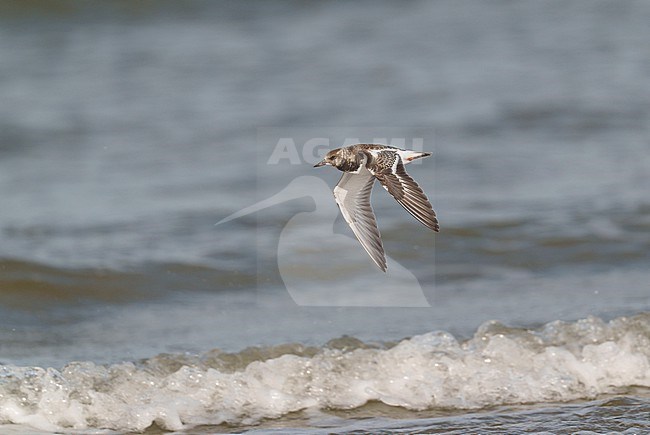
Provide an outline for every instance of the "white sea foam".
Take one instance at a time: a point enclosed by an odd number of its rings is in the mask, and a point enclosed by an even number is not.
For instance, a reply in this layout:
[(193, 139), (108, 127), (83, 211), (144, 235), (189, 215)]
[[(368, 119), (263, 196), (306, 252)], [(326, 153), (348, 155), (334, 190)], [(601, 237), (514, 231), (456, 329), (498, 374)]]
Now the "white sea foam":
[(440, 408), (473, 409), (494, 405), (571, 400), (589, 398), (630, 386), (650, 386), (650, 317), (650, 313), (604, 322), (594, 317), (572, 323), (553, 322), (535, 330), (510, 328), (496, 322), (489, 322), (480, 327), (472, 339), (462, 342), (445, 332), (426, 333), (383, 348), (369, 346), (350, 338), (335, 340), (321, 348), (288, 345), (229, 354), (213, 351), (201, 356), (163, 355), (138, 364), (130, 363), (102, 366), (87, 362), (69, 364), (60, 370), (31, 367), (0, 366), (0, 423), (25, 425), (47, 431), (69, 431), (102, 428), (124, 431), (140, 431), (155, 423), (163, 428), (177, 430), (200, 424), (250, 424), (265, 418), (278, 418), (290, 412), (308, 409), (354, 409), (372, 400), (412, 410)]

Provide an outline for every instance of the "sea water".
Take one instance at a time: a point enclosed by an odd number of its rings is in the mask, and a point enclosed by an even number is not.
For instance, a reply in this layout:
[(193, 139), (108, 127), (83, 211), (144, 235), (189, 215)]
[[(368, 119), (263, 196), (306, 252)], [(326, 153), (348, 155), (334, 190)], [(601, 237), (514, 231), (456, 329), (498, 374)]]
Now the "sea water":
[[(650, 10), (645, 2), (564, 2), (238, 3), (196, 1), (179, 8), (176, 3), (83, 5), (69, 2), (0, 5), (0, 424), (6, 433), (169, 431), (196, 433), (256, 431), (335, 432), (645, 432), (650, 420), (648, 386), (650, 207), (648, 72)], [(314, 155), (354, 139), (384, 138), (432, 152), (433, 156), (407, 168), (429, 196), (442, 224), (435, 236), (410, 217), (381, 189), (375, 189), (373, 204), (390, 263), (388, 277), (377, 270), (340, 219), (326, 214), (339, 174), (331, 168), (312, 168)], [(213, 225), (233, 213), (281, 194), (283, 200), (221, 225)], [(271, 158), (284, 138), (292, 139), (297, 152), (275, 161)], [(281, 265), (293, 257), (305, 260), (306, 275)], [(288, 189), (295, 180), (307, 180), (319, 190)], [(394, 279), (398, 264), (409, 272), (410, 284)]]
[[(511, 421), (504, 426), (502, 420), (527, 414), (516, 408), (523, 404), (548, 403), (576, 418), (583, 413), (620, 412), (631, 406), (642, 407), (647, 417), (650, 376), (650, 318), (646, 314), (604, 322), (593, 317), (570, 323), (555, 321), (536, 329), (511, 328), (497, 322), (485, 322), (469, 340), (460, 341), (447, 332), (432, 332), (391, 343), (367, 343), (351, 337), (336, 338), (321, 346), (294, 344), (248, 348), (235, 354), (214, 350), (198, 355), (165, 353), (145, 360), (104, 365), (89, 361), (68, 363), (60, 369), (4, 365), (0, 373), (2, 405), (0, 416), (4, 421), (48, 431), (83, 431), (93, 428), (108, 428), (118, 431), (143, 431), (153, 425), (166, 430), (217, 431), (236, 430), (269, 424), (270, 419), (287, 419), (270, 425), (315, 426), (328, 431), (355, 425), (357, 419), (374, 415), (385, 419), (363, 423), (364, 430), (427, 430), (442, 426), (476, 424), (477, 410), (482, 412), (483, 428), (512, 430), (526, 423)], [(568, 428), (560, 422), (543, 421), (544, 412), (528, 405), (533, 422), (551, 430)], [(583, 422), (584, 427), (601, 428), (600, 416)], [(576, 400), (600, 399), (575, 406)], [(637, 414), (635, 424), (645, 419)], [(616, 421), (624, 428), (627, 421)]]

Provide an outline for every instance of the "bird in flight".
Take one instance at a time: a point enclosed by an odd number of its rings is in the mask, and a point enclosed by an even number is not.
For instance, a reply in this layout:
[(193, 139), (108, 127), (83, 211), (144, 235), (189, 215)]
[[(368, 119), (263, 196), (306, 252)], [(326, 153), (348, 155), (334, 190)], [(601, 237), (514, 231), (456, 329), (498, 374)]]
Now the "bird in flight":
[(376, 179), (392, 195), (399, 204), (421, 223), (435, 232), (439, 231), (438, 219), (428, 199), (421, 188), (405, 171), (404, 166), (416, 159), (429, 157), (431, 153), (406, 150), (379, 144), (356, 144), (330, 151), (315, 167), (330, 165), (335, 167), (344, 173), (334, 189), (334, 197), (346, 221), (365, 250), (381, 270), (386, 272), (387, 266), (382, 241), (370, 200), (372, 188)]

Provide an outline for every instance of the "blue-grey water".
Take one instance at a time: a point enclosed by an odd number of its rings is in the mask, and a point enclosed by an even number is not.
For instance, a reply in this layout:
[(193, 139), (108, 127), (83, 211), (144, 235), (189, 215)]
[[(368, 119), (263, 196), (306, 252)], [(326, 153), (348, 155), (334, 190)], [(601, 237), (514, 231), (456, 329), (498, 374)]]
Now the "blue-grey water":
[[(192, 433), (243, 431), (383, 433), (646, 432), (650, 421), (650, 51), (650, 4), (643, 1), (583, 1), (225, 2), (76, 2), (60, 0), (0, 4), (0, 428), (7, 433), (168, 430)], [(359, 139), (425, 149), (434, 156), (407, 168), (429, 196), (441, 222), (441, 233), (431, 234), (377, 187), (372, 199), (393, 274), (383, 275), (371, 262), (336, 212), (330, 191), (340, 176), (333, 168), (312, 168), (322, 152)], [(251, 213), (221, 224), (214, 224), (251, 205)]]

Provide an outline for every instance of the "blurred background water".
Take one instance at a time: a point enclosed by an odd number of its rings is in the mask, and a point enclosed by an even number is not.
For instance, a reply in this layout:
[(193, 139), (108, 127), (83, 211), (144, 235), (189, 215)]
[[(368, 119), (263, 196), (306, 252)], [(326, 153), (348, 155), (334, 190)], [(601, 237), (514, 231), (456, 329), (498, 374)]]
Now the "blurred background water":
[[(472, 336), (483, 322), (494, 319), (521, 329), (593, 316), (609, 319), (643, 313), (650, 309), (650, 99), (650, 5), (643, 1), (505, 1), (303, 2), (148, 1), (76, 2), (59, 0), (0, 3), (0, 363), (58, 368), (74, 360), (102, 364), (150, 358), (160, 353), (197, 353), (294, 342), (317, 346), (345, 334), (369, 342), (385, 342), (443, 329), (462, 339)], [(415, 274), (431, 308), (306, 307), (295, 304), (278, 271), (277, 254), (282, 229), (296, 213), (314, 210), (314, 203), (303, 196), (217, 227), (216, 221), (279, 192), (299, 176), (318, 176), (333, 187), (339, 176), (332, 168), (316, 170), (305, 160), (296, 165), (266, 165), (279, 137), (328, 138), (333, 149), (349, 138), (418, 138), (434, 156), (409, 171), (430, 196), (441, 221), (441, 234), (432, 236), (379, 189), (372, 198), (388, 254)], [(352, 293), (379, 275), (359, 245), (352, 244), (359, 269), (333, 269), (331, 282), (321, 279), (309, 290), (324, 294), (349, 279)], [(294, 252), (318, 251), (319, 234), (307, 227)], [(337, 232), (351, 236), (339, 217)], [(327, 268), (333, 254), (323, 253), (321, 263)]]

